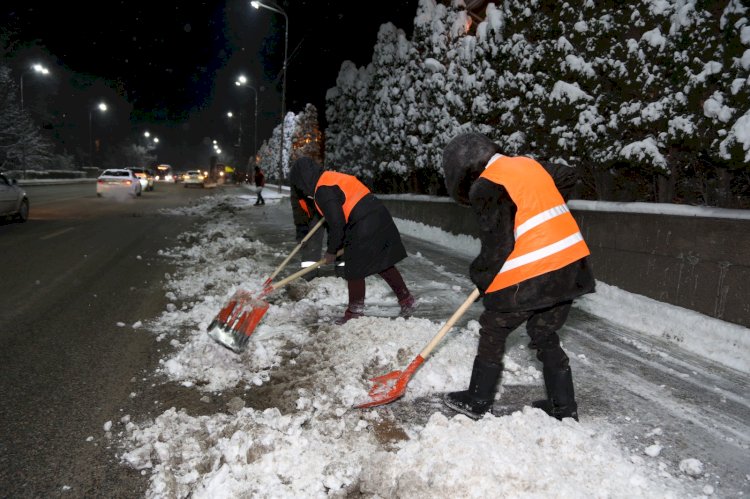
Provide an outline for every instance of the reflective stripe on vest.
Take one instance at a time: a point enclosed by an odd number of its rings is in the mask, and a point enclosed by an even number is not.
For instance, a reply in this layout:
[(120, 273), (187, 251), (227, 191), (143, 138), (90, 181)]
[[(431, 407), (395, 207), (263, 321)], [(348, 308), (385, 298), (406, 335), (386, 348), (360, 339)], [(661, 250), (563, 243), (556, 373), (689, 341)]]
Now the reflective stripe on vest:
[[(326, 171), (321, 176), (316, 186), (316, 190), (322, 186), (338, 186), (344, 194), (345, 200), (342, 207), (346, 222), (348, 223), (350, 214), (355, 205), (365, 196), (371, 191), (354, 176), (331, 171)], [(323, 214), (316, 202), (316, 207), (322, 216)]]
[(504, 187), (517, 207), (514, 229), (515, 244), (512, 252), (486, 291), (490, 292), (497, 291), (529, 279), (561, 268), (591, 254), (572, 215), (556, 187), (552, 178), (542, 165), (530, 158), (495, 155), (490, 160), (481, 177)]

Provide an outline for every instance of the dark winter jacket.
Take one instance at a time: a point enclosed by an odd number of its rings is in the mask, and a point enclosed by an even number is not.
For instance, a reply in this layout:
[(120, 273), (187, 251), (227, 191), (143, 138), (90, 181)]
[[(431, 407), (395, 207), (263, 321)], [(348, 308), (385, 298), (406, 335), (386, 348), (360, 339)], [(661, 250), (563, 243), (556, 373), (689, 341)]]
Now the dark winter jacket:
[(265, 184), (265, 177), (264, 173), (260, 170), (256, 170), (254, 176), (254, 180), (256, 187), (263, 187)]
[(407, 256), (397, 228), (387, 208), (371, 193), (359, 200), (350, 213), (348, 223), (345, 217), (343, 207), (345, 196), (341, 188), (335, 185), (317, 185), (324, 169), (308, 158), (302, 158), (295, 161), (290, 170), (290, 183), (293, 189), (310, 204), (314, 201), (321, 214), (325, 217), (328, 230), (327, 253), (336, 253), (339, 249), (344, 248), (345, 276), (346, 280), (359, 279), (382, 272), (402, 260)]
[[(470, 278), (480, 291), (486, 290), (512, 251), (515, 243), (514, 232), (516, 206), (503, 186), (479, 177), (490, 158), (500, 151), (498, 147), (487, 138), (479, 134), (468, 134), (455, 138), (446, 148), (443, 163), (448, 191), (457, 201), (470, 204), (479, 224), (481, 247), (480, 253), (470, 265)], [(536, 310), (554, 305), (594, 291), (595, 283), (588, 256), (562, 268), (524, 281), (516, 285), (486, 294), (483, 299), (486, 310), (501, 311)], [(572, 168), (542, 163), (553, 178), (564, 199), (568, 199), (577, 179)]]
[[(303, 194), (300, 188), (295, 188), (294, 183), (290, 181), (291, 186), (290, 191), (290, 200), (292, 212), (296, 233), (295, 238), (298, 243), (308, 234), (310, 229), (319, 221), (320, 216), (314, 206), (313, 202)], [(295, 161), (293, 165), (298, 163), (297, 170), (308, 169), (322, 172), (323, 170), (315, 161), (307, 157), (303, 157)], [(311, 254), (315, 252), (316, 256), (314, 260), (318, 259), (320, 252), (311, 250)], [(297, 182), (301, 182), (302, 178), (296, 178)], [(307, 249), (306, 247), (303, 252)]]

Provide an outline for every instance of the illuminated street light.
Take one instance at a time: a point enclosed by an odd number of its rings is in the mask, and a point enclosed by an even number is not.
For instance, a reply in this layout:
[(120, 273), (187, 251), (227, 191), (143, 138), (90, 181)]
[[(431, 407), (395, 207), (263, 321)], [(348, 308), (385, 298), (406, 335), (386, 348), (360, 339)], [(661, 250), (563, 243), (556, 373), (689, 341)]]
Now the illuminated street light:
[(93, 166), (93, 146), (92, 125), (93, 111), (97, 109), (102, 112), (107, 111), (107, 106), (104, 102), (100, 102), (95, 108), (90, 109), (89, 114), (89, 159), (91, 163), (90, 167)]
[[(258, 96), (257, 89), (253, 86), (249, 84), (247, 79), (244, 75), (240, 75), (234, 85), (241, 86), (245, 86), (253, 91), (254, 95), (254, 127), (253, 150), (253, 157), (257, 156), (257, 126), (258, 104)], [(282, 127), (283, 130), (283, 124)]]
[(282, 87), (281, 110), (281, 135), (279, 157), (279, 180), (278, 191), (281, 192), (281, 186), (283, 179), (283, 162), (284, 140), (285, 101), (287, 66), (287, 56), (288, 34), (289, 23), (287, 14), (279, 6), (272, 6), (257, 0), (252, 0), (251, 4), (254, 8), (258, 9), (262, 7), (283, 15), (285, 20), (285, 36), (284, 51), (283, 70)]
[(35, 64), (28, 70), (21, 73), (20, 80), (20, 105), (22, 110), (24, 107), (24, 96), (23, 87), (24, 89), (23, 79), (25, 74), (33, 71), (39, 74), (45, 75), (49, 75), (49, 70), (45, 67), (40, 64)]

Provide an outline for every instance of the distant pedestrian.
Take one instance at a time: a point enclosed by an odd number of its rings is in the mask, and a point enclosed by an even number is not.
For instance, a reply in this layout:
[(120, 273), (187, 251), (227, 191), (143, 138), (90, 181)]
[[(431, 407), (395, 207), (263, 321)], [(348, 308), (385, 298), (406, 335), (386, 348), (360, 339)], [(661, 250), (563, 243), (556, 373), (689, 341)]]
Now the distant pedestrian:
[(259, 166), (255, 166), (254, 181), (256, 186), (257, 192), (257, 199), (255, 204), (256, 206), (266, 204), (262, 195), (262, 191), (265, 185), (265, 176)]
[(354, 176), (332, 171), (326, 171), (311, 158), (303, 157), (294, 161), (290, 170), (290, 186), (296, 192), (296, 196), (324, 217), (328, 228), (328, 247), (324, 257), (327, 263), (334, 263), (338, 251), (343, 249), (344, 275), (348, 285), (348, 305), (342, 317), (335, 322), (339, 325), (364, 314), (365, 300), (365, 277), (377, 274), (386, 281), (396, 295), (403, 316), (409, 316), (413, 312), (416, 302), (395, 265), (407, 256), (397, 228), (385, 205), (369, 191), (367, 187)]
[(470, 266), (470, 278), (482, 294), (485, 310), (480, 317), (480, 335), (468, 390), (445, 394), (444, 403), (450, 408), (476, 419), (491, 410), (504, 366), (503, 361), (507, 337), (523, 323), (542, 364), (547, 398), (531, 404), (558, 419), (578, 417), (569, 359), (561, 346), (557, 331), (564, 325), (574, 299), (595, 290), (595, 282), (589, 262), (589, 250), (565, 202), (576, 181), (575, 171), (569, 167), (542, 164), (529, 157), (503, 155), (500, 147), (481, 133), (465, 133), (448, 142), (443, 154), (443, 172), (448, 193), (459, 204), (471, 207), (478, 222), (481, 250)]

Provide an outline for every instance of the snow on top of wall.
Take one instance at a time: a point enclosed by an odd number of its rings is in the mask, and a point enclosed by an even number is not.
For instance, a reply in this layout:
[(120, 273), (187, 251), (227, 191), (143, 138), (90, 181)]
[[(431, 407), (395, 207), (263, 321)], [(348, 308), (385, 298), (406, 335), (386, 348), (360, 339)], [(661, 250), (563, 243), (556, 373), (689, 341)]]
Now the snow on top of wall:
[[(574, 210), (649, 214), (731, 219), (750, 220), (750, 210), (729, 209), (712, 207), (683, 205), (664, 203), (594, 201), (573, 199), (567, 202), (568, 206)], [(409, 194), (395, 194), (389, 195), (377, 194), (378, 198), (385, 200), (401, 200), (421, 202), (456, 203), (450, 197)]]

